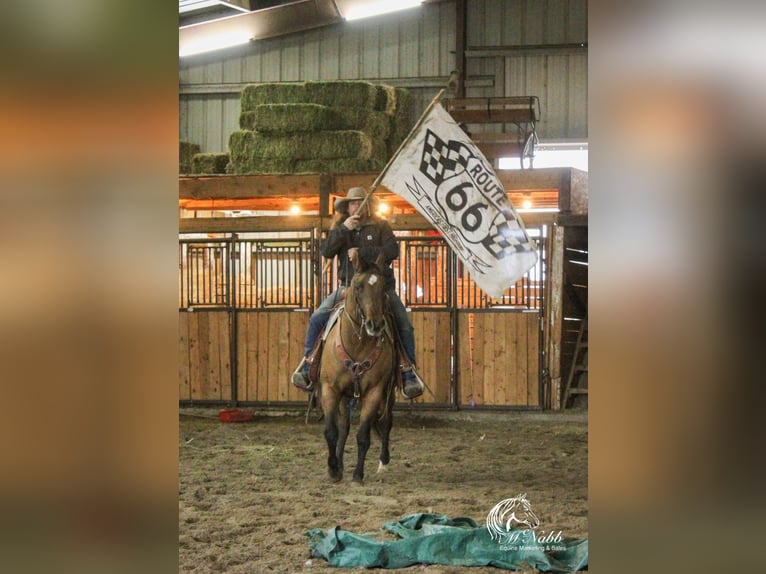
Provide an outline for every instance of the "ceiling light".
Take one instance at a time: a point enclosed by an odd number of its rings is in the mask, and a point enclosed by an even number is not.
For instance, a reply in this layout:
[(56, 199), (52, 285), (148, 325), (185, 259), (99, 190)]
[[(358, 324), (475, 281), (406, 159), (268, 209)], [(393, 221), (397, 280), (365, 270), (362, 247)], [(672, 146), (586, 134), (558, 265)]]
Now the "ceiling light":
[(358, 5), (352, 7), (346, 12), (344, 12), (344, 18), (349, 21), (380, 15), (406, 9), (415, 7), (421, 4), (424, 0), (380, 0), (375, 2)]
[(240, 32), (235, 32), (222, 35), (202, 37), (202, 38), (185, 43), (180, 47), (179, 56), (183, 57), (246, 44), (251, 41), (252, 35), (250, 31), (242, 31)]
[(220, 0), (179, 0), (179, 12), (181, 14), (212, 7), (219, 6), (224, 6), (242, 12), (248, 12), (250, 11), (241, 6)]
[(384, 214), (388, 212), (389, 210), (389, 205), (385, 203), (380, 203), (377, 210), (379, 214)]
[(300, 214), (301, 210), (299, 205), (297, 204), (292, 204), (290, 208), (290, 212), (294, 215)]

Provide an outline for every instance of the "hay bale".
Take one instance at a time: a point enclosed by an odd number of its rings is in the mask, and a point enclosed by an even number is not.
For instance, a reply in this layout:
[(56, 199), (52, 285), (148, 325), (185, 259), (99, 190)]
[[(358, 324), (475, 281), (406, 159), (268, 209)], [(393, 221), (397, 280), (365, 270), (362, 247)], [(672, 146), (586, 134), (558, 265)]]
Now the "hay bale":
[(375, 110), (377, 99), (377, 85), (364, 81), (328, 81), (322, 82), (310, 81), (305, 84), (307, 97), (306, 102), (324, 105), (332, 107), (351, 108), (362, 108)]
[(376, 139), (387, 140), (391, 132), (391, 122), (389, 117), (383, 112), (367, 110), (355, 108), (349, 108), (345, 109), (337, 109), (338, 114), (342, 117), (340, 129), (355, 130), (361, 131)]
[(375, 109), (384, 113), (389, 116), (393, 116), (397, 107), (397, 98), (396, 89), (392, 86), (384, 84), (379, 84), (376, 86), (377, 90), (376, 104)]
[(278, 103), (304, 103), (308, 102), (305, 83), (301, 82), (294, 83), (273, 83), (253, 84), (245, 86), (242, 91), (240, 96), (241, 112), (251, 111), (258, 105)]
[(378, 102), (378, 85), (363, 81), (311, 81), (302, 82), (251, 84), (244, 87), (240, 96), (241, 112), (253, 111), (255, 106), (260, 105), (282, 103), (310, 103), (334, 107), (354, 107), (375, 110)]
[(391, 126), (390, 118), (384, 113), (360, 108), (339, 108), (324, 106), (317, 104), (270, 104), (255, 106), (252, 111), (244, 112), (240, 115), (240, 129), (257, 131), (263, 133), (284, 135), (297, 132), (338, 131), (350, 130), (363, 132), (371, 137), (384, 140), (389, 137)]
[(255, 134), (252, 130), (239, 130), (231, 133), (229, 137), (229, 150), (231, 163), (235, 165), (240, 165), (247, 162), (253, 155), (253, 151), (256, 145)]
[(245, 130), (241, 130), (230, 137), (230, 145), (232, 156), (236, 161), (246, 161), (252, 158), (283, 159), (324, 159), (347, 158), (370, 158), (374, 147), (371, 138), (362, 132), (349, 130), (341, 131), (328, 131), (274, 136)]
[(329, 107), (316, 104), (266, 104), (254, 106), (251, 111), (243, 112), (240, 116), (240, 128), (266, 133), (314, 132), (318, 131), (343, 129), (337, 113)]
[(228, 163), (229, 165), (230, 157), (228, 153), (198, 153), (192, 156), (192, 162), (191, 173), (196, 174), (225, 174)]
[(344, 158), (329, 160), (297, 160), (294, 167), (295, 173), (346, 173), (369, 172), (380, 172), (386, 164), (380, 160), (372, 159)]
[(394, 114), (391, 119), (391, 134), (388, 141), (388, 151), (389, 157), (393, 155), (414, 126), (415, 122), (412, 112), (412, 99), (408, 90), (401, 88), (395, 88), (396, 96), (397, 106)]
[(195, 154), (200, 153), (200, 145), (189, 142), (181, 141), (179, 143), (179, 174), (187, 174), (192, 173), (192, 158)]

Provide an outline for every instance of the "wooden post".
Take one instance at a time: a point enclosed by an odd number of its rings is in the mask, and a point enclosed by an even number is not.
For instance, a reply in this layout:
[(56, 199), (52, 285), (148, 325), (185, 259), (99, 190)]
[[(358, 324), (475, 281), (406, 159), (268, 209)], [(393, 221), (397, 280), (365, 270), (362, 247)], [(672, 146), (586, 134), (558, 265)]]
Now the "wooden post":
[(561, 347), (563, 327), (563, 273), (564, 251), (564, 228), (555, 224), (551, 230), (551, 238), (549, 255), (548, 275), (549, 279), (545, 324), (548, 333), (547, 340), (547, 348), (546, 367), (549, 373), (551, 386), (550, 393), (552, 410), (559, 410), (561, 406)]

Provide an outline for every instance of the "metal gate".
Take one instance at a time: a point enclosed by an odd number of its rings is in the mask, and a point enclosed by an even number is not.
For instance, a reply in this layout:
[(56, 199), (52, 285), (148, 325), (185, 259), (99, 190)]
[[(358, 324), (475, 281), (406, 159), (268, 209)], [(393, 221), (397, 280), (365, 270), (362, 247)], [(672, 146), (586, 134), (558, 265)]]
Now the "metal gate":
[[(179, 383), (180, 401), (184, 404), (218, 403), (256, 405), (305, 402), (307, 396), (289, 383), (290, 375), (301, 359), (309, 315), (336, 284), (334, 264), (325, 271), (314, 230), (299, 233), (239, 236), (217, 239), (181, 238), (179, 244)], [(541, 261), (499, 299), (490, 298), (476, 286), (464, 266), (441, 237), (430, 232), (397, 234), (401, 255), (392, 265), (396, 280), (396, 289), (408, 310), (415, 332), (418, 369), (431, 389), (414, 402), (424, 405), (455, 408), (490, 407), (538, 408), (541, 404), (540, 369), (541, 335), (546, 258), (546, 228), (527, 229), (538, 242)]]

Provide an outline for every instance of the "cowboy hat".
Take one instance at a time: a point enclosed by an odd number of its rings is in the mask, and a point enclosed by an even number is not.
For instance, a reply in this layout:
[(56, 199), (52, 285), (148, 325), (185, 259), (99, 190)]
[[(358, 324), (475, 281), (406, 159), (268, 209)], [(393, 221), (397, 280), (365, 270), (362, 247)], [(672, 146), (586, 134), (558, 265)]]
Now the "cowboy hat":
[[(367, 195), (366, 190), (362, 187), (350, 187), (345, 198), (337, 198), (334, 203), (334, 207), (335, 211), (347, 211), (348, 209), (347, 204), (351, 201), (363, 201)], [(373, 202), (377, 199), (371, 196), (367, 204), (372, 204), (371, 207), (375, 207)]]

